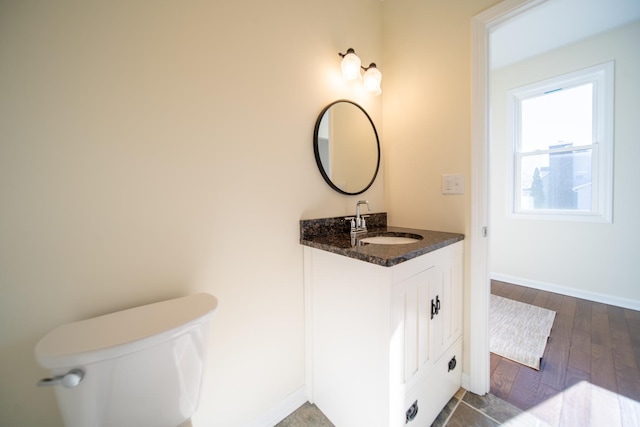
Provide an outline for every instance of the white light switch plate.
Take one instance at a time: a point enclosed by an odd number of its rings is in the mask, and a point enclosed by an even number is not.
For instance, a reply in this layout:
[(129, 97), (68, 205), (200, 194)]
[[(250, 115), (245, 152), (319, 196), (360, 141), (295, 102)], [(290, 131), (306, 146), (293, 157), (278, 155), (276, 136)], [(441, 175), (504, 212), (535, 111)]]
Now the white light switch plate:
[(464, 175), (460, 174), (442, 174), (442, 194), (464, 194)]

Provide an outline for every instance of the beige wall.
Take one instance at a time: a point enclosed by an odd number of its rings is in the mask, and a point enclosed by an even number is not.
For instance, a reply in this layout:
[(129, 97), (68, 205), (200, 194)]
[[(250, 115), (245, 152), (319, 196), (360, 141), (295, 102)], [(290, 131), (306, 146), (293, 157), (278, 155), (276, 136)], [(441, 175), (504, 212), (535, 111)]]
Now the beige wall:
[[(383, 5), (385, 74), (384, 113), (384, 138), (387, 150), (386, 164), (387, 203), (392, 221), (408, 226), (463, 232), (470, 218), (469, 211), (470, 140), (471, 68), (471, 18), (499, 1), (495, 0), (428, 1), (392, 0)], [(441, 174), (461, 173), (465, 175), (467, 190), (464, 195), (441, 195)]]
[[(52, 390), (35, 388), (35, 382), (47, 373), (33, 359), (33, 347), (44, 334), (59, 324), (163, 299), (207, 290), (219, 298), (219, 308), (213, 322), (209, 367), (196, 425), (242, 426), (257, 418), (304, 385), (304, 325), (301, 247), (298, 243), (299, 219), (353, 213), (358, 196), (345, 197), (327, 187), (316, 167), (311, 142), (316, 115), (331, 101), (346, 97), (362, 104), (381, 128), (381, 97), (371, 99), (340, 78), (338, 52), (353, 46), (365, 61), (376, 61), (384, 72), (380, 0), (277, 1), (108, 1), (0, 1), (0, 358), (0, 426), (61, 426)], [(377, 211), (384, 210), (382, 175), (365, 195)]]
[[(470, 206), (471, 106), (471, 20), (473, 16), (499, 2), (498, 0), (417, 1), (409, 0), (386, 0), (383, 6), (383, 41), (385, 64), (383, 86), (384, 129), (386, 180), (386, 199), (390, 224), (465, 233), (468, 237), (471, 218)], [(464, 173), (466, 190), (464, 195), (441, 195), (441, 174)], [(465, 313), (469, 313), (469, 245), (467, 240), (465, 260)], [(469, 335), (465, 334), (463, 371), (469, 373)], [(465, 331), (469, 330), (469, 316), (465, 314)]]
[[(58, 324), (139, 304), (199, 291), (212, 292), (221, 302), (213, 324), (210, 362), (201, 408), (195, 420), (203, 425), (242, 426), (265, 413), (304, 384), (304, 340), (301, 248), (298, 244), (298, 219), (351, 214), (358, 199), (367, 198), (377, 211), (387, 210), (392, 224), (469, 233), (470, 213), (471, 18), (499, 0), (354, 0), (250, 2), (166, 1), (69, 2), (60, 0), (11, 2), (0, 0), (0, 289), (0, 355), (0, 425), (59, 426), (52, 390), (36, 389), (33, 383), (46, 373), (33, 361), (32, 348), (40, 337)], [(311, 142), (316, 117), (324, 105), (343, 97), (363, 104), (379, 128), (383, 144), (382, 174), (364, 195), (349, 197), (334, 192), (324, 182), (315, 164)], [(375, 61), (383, 72), (383, 96), (372, 99), (341, 79), (337, 52), (353, 46), (364, 62)], [(459, 196), (441, 196), (441, 174), (465, 174), (466, 194)], [(635, 182), (620, 178), (617, 184), (627, 191)], [(615, 157), (637, 155), (629, 145)]]
[[(491, 177), (492, 206), (491, 272), (515, 278), (526, 284), (560, 287), (563, 292), (577, 293), (583, 297), (640, 307), (640, 273), (635, 269), (640, 253), (638, 246), (640, 235), (638, 184), (640, 178), (636, 161), (640, 158), (638, 107), (640, 100), (640, 53), (637, 44), (640, 39), (640, 21), (499, 70), (492, 73), (492, 164)], [(614, 220), (612, 224), (585, 223), (517, 219), (507, 216), (507, 168), (509, 160), (506, 133), (506, 90), (557, 75), (605, 62), (615, 60), (615, 81)]]

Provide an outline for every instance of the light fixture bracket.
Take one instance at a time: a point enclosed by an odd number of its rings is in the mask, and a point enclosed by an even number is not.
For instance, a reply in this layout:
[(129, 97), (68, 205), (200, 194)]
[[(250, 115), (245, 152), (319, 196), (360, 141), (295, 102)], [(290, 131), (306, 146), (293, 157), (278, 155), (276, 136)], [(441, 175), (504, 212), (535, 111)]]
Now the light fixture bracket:
[(344, 54), (339, 52), (339, 56), (343, 58), (347, 55), (351, 53), (355, 54), (355, 50), (352, 48), (348, 48), (346, 52)]

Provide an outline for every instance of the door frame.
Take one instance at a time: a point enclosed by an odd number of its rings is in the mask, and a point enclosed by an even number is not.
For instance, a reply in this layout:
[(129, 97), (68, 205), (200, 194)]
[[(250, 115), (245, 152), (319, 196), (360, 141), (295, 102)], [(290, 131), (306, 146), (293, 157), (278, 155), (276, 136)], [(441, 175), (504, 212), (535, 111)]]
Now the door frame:
[(490, 280), (489, 273), (490, 255), (489, 251), (490, 195), (490, 98), (489, 94), (490, 76), (489, 56), (490, 52), (490, 34), (497, 27), (512, 18), (548, 0), (505, 0), (472, 18), (471, 42), (472, 46), (472, 133), (471, 182), (472, 186), (471, 197), (470, 269), (470, 305), (469, 334), (470, 352), (468, 390), (476, 394), (483, 395), (490, 391), (489, 313)]

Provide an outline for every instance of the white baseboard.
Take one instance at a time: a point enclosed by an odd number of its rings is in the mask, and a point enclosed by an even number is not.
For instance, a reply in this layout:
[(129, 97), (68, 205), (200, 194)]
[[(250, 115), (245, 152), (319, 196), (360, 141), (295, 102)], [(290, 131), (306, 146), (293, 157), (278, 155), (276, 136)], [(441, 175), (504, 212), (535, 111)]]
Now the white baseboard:
[(265, 413), (245, 426), (248, 427), (273, 427), (292, 413), (307, 401), (306, 389), (305, 385), (294, 392), (287, 396), (281, 401)]
[(461, 376), (461, 387), (466, 390), (470, 390), (470, 375), (466, 373), (463, 372)]
[(490, 273), (491, 279), (495, 280), (528, 287), (578, 298), (620, 307), (640, 311), (640, 301), (604, 294), (573, 288), (564, 287), (559, 285), (525, 279), (497, 273)]

